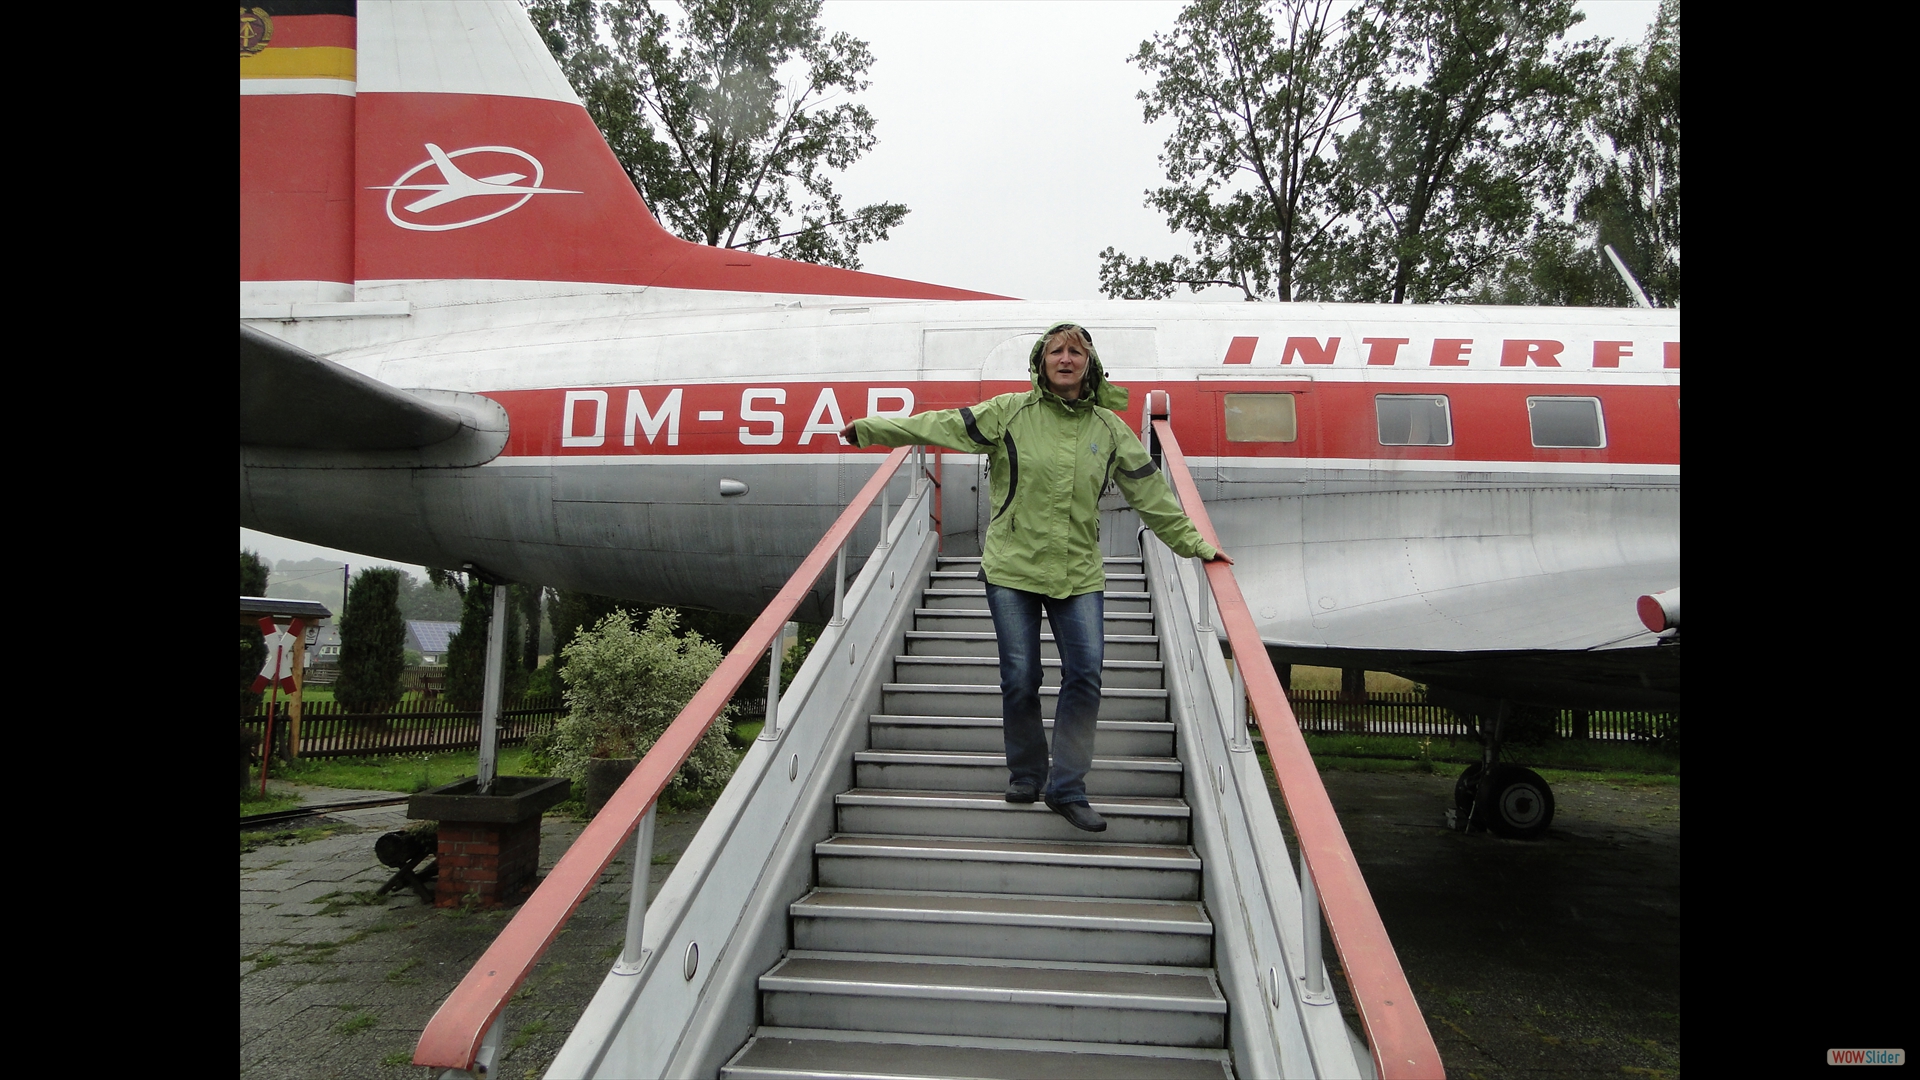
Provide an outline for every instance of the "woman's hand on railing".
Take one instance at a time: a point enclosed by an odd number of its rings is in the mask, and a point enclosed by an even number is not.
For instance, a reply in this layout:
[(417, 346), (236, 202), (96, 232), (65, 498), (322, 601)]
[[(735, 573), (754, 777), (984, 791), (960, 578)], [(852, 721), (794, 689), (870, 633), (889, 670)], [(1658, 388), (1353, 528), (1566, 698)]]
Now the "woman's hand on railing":
[(1222, 550), (1216, 548), (1216, 554), (1207, 562), (1220, 562), (1229, 566), (1234, 565), (1235, 561)]

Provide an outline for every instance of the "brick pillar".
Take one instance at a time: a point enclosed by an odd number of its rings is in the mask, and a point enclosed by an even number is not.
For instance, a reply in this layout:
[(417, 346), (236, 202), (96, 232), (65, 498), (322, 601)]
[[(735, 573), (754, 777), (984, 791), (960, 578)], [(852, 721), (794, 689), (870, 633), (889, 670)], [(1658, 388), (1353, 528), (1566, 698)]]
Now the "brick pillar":
[(540, 816), (516, 824), (440, 821), (438, 836), (438, 872), (435, 894), (435, 907), (457, 907), (473, 896), (473, 903), (484, 909), (517, 904), (530, 891), (537, 871), (541, 820)]

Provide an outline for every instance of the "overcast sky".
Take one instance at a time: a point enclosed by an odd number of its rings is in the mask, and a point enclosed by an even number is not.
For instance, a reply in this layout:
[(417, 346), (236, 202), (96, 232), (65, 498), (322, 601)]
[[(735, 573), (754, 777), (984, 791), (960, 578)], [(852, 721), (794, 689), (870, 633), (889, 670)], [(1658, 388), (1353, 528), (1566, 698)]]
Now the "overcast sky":
[[(878, 145), (839, 182), (849, 208), (879, 201), (904, 202), (912, 211), (888, 242), (862, 251), (864, 270), (1034, 300), (1098, 299), (1098, 253), (1109, 245), (1131, 255), (1164, 258), (1189, 250), (1144, 203), (1144, 191), (1166, 183), (1157, 160), (1171, 123), (1146, 126), (1136, 94), (1150, 86), (1150, 79), (1127, 59), (1147, 37), (1170, 31), (1184, 3), (1159, 0), (1105, 2), (826, 0), (824, 24), (868, 42), (875, 57), (869, 89), (859, 96), (877, 118)], [(1657, 0), (1590, 0), (1577, 6), (1587, 16), (1572, 35), (1639, 44), (1657, 11)]]
[[(1135, 94), (1148, 86), (1147, 76), (1125, 60), (1144, 39), (1170, 30), (1183, 4), (1177, 0), (1039, 1), (1023, 0), (825, 0), (823, 20), (830, 31), (843, 30), (868, 43), (875, 57), (869, 89), (858, 97), (877, 118), (878, 146), (840, 179), (839, 187), (849, 208), (879, 201), (904, 202), (912, 211), (888, 242), (863, 250), (864, 270), (1028, 299), (1098, 299), (1098, 252), (1110, 244), (1131, 255), (1164, 258), (1188, 249), (1143, 202), (1144, 191), (1165, 182), (1157, 164), (1166, 125), (1145, 126)], [(1611, 37), (1618, 44), (1639, 44), (1657, 11), (1657, 0), (1589, 0), (1578, 5), (1587, 17), (1573, 35)], [(362, 566), (394, 564), (241, 529), (241, 545), (274, 560), (324, 558)]]

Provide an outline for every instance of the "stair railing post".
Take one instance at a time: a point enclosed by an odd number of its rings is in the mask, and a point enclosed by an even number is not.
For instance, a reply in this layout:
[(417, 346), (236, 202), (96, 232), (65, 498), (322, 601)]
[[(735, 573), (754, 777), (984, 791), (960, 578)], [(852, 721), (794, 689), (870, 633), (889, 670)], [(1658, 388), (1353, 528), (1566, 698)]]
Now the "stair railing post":
[(844, 597), (848, 548), (848, 542), (843, 542), (838, 549), (833, 612), (829, 625), (837, 627), (844, 626), (847, 621), (844, 614)]
[(642, 947), (644, 924), (650, 886), (650, 871), (657, 810), (657, 800), (646, 812), (636, 830), (634, 856), (634, 876), (623, 949), (620, 958), (612, 970), (615, 975), (632, 975), (640, 973), (645, 956)]
[(876, 552), (883, 551), (889, 547), (888, 530), (891, 516), (890, 505), (890, 489), (887, 485), (881, 488), (880, 534), (879, 541), (876, 547)]
[(1205, 560), (1194, 558), (1198, 588), (1199, 617), (1195, 629), (1202, 634), (1210, 636), (1215, 632), (1212, 623), (1212, 605), (1211, 588), (1205, 570)]
[(1302, 910), (1304, 977), (1303, 1000), (1310, 1004), (1329, 1004), (1335, 999), (1326, 986), (1322, 953), (1321, 913), (1315, 884), (1302, 849), (1299, 860)]
[(1229, 751), (1245, 753), (1252, 750), (1249, 734), (1249, 722), (1244, 677), (1240, 658), (1235, 656), (1233, 668), (1233, 700), (1231, 713), (1233, 729), (1230, 733)]
[(770, 662), (764, 723), (759, 739), (770, 742), (778, 737), (778, 714), (779, 694), (782, 660), (782, 645), (785, 634), (783, 625), (776, 633), (770, 649)]

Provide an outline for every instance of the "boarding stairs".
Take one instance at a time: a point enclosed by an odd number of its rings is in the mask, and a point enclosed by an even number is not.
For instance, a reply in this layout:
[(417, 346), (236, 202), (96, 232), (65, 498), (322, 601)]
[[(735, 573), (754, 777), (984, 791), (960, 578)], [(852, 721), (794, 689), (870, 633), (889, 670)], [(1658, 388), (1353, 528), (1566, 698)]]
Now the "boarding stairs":
[[(1042, 804), (1007, 804), (996, 645), (977, 559), (940, 558), (939, 490), (970, 479), (919, 449), (890, 453), (753, 626), (555, 866), (428, 1024), (413, 1058), (443, 1080), (492, 1076), (515, 992), (626, 843), (644, 876), (659, 795), (807, 595), (831, 583), (833, 616), (789, 687), (770, 679), (767, 724), (651, 904), (638, 876), (620, 954), (546, 1074), (550, 1077), (897, 1077), (1135, 1076), (1440, 1077), (1445, 1072), (1228, 566), (1177, 558), (1121, 506), (1102, 510), (1107, 574), (1105, 671), (1089, 797), (1109, 828), (1083, 834)], [(1203, 537), (1215, 534), (1156, 394), (1149, 443)], [(1321, 952), (1323, 920), (1348, 984), (1358, 1031), (1344, 1020)], [(1043, 625), (1043, 716), (1050, 717), (1059, 681), (1056, 651)], [(1298, 843), (1282, 835), (1267, 783), (1276, 780)]]
[[(870, 730), (870, 748), (853, 754), (855, 786), (835, 797), (838, 832), (814, 847), (818, 886), (791, 906), (793, 950), (758, 981), (763, 1025), (720, 1073), (731, 1080), (802, 1075), (948, 1077), (1220, 1077), (1233, 1075), (1225, 1045), (1227, 1004), (1212, 969), (1213, 926), (1201, 901), (1201, 863), (1193, 848), (1151, 606), (1140, 559), (1107, 559), (1106, 654), (1094, 766), (1087, 779), (1090, 802), (1109, 822), (1105, 833), (1081, 833), (1043, 804), (1007, 804), (996, 642), (976, 559), (941, 559), (929, 577)], [(1042, 714), (1049, 731), (1060, 676), (1051, 630), (1044, 622)]]

